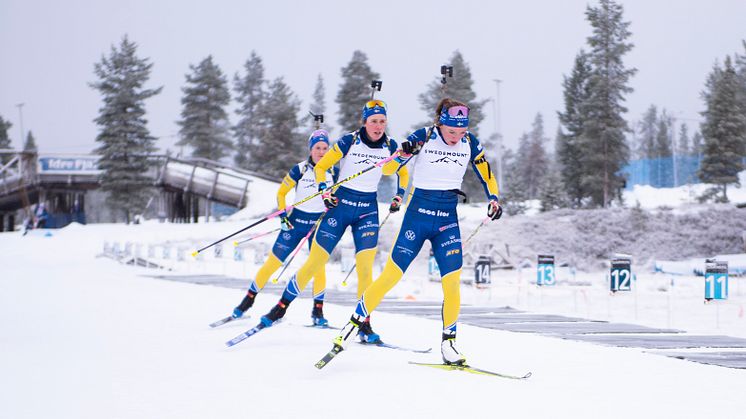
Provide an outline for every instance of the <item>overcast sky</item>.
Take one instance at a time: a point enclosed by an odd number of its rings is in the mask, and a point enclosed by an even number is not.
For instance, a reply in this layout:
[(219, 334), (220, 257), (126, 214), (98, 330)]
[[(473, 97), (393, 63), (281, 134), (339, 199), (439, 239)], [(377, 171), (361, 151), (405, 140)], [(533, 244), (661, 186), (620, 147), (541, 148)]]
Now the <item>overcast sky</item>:
[[(283, 76), (302, 101), (305, 113), (319, 72), (326, 81), (327, 121), (337, 122), (335, 99), (340, 80), (340, 68), (347, 64), (355, 49), (363, 50), (384, 81), (381, 97), (389, 103), (390, 134), (400, 136), (426, 117), (416, 98), (457, 48), (470, 65), (478, 98), (487, 99), (496, 97), (495, 79), (502, 79), (500, 99), (501, 128), (507, 145), (514, 148), (520, 135), (529, 129), (536, 112), (544, 114), (547, 134), (553, 140), (557, 127), (556, 112), (562, 108), (562, 77), (570, 72), (576, 52), (585, 47), (590, 28), (584, 14), (588, 1), (455, 1), (385, 0), (370, 2), (336, 1), (155, 1), (151, 0), (83, 1), (0, 0), (0, 115), (14, 124), (9, 132), (15, 148), (21, 147), (18, 103), (23, 103), (23, 129), (34, 133), (41, 152), (88, 153), (94, 148), (97, 128), (93, 121), (101, 104), (100, 95), (87, 85), (94, 80), (93, 65), (127, 34), (138, 46), (138, 54), (154, 62), (149, 87), (165, 86), (162, 93), (146, 102), (150, 129), (162, 149), (173, 148), (181, 106), (181, 90), (189, 64), (196, 64), (210, 54), (231, 80), (254, 49), (264, 60), (267, 79)], [(727, 54), (744, 53), (741, 41), (746, 38), (746, 0), (630, 0), (622, 2), (635, 46), (625, 59), (626, 66), (639, 69), (630, 84), (636, 90), (627, 97), (628, 121), (636, 121), (651, 103), (667, 109), (680, 120), (695, 125), (703, 106), (699, 95), (712, 64)], [(483, 137), (495, 131), (494, 108), (488, 103), (480, 132)], [(333, 135), (341, 133), (333, 124)]]

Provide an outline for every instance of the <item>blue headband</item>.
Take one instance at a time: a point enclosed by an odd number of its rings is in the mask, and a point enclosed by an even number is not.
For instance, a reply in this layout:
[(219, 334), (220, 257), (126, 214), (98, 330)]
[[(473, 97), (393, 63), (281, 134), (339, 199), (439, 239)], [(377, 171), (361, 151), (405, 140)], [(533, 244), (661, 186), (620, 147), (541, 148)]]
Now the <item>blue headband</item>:
[(443, 109), (440, 115), (439, 122), (442, 125), (453, 127), (468, 127), (469, 123), (469, 108), (465, 106), (456, 105), (458, 106), (453, 106), (447, 109)]
[[(377, 104), (372, 107), (368, 107), (368, 102), (363, 106), (362, 113), (362, 119), (364, 123), (367, 119), (367, 118), (373, 115), (385, 115), (387, 114), (385, 106), (381, 106)], [(378, 102), (383, 103), (382, 101), (376, 100)]]
[(329, 145), (329, 133), (325, 130), (315, 130), (309, 137), (308, 142), (309, 150), (313, 148), (318, 142), (323, 142)]

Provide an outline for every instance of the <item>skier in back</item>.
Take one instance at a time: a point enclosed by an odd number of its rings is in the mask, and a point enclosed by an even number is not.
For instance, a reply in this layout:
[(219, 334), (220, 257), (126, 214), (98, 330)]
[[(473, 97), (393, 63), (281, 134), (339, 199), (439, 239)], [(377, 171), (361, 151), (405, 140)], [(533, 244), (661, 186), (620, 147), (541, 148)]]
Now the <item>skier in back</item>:
[[(232, 318), (240, 318), (252, 306), (257, 295), (263, 288), (271, 276), (282, 264), (314, 226), (326, 210), (321, 195), (296, 207), (288, 214), (284, 213), (280, 214), (281, 230), (266, 261), (259, 270), (240, 304), (233, 309)], [(309, 136), (308, 143), (310, 154), (308, 158), (292, 167), (285, 177), (277, 193), (278, 208), (283, 210), (287, 206), (286, 195), (295, 188), (295, 199), (298, 201), (318, 191), (317, 176), (321, 182), (337, 182), (339, 171), (330, 165), (316, 174), (315, 167), (329, 149), (329, 133), (324, 130), (316, 130)], [(314, 284), (313, 288), (314, 302), (312, 317), (314, 325), (325, 326), (328, 322), (323, 315), (323, 306), (326, 284), (326, 272), (323, 266), (314, 273)]]

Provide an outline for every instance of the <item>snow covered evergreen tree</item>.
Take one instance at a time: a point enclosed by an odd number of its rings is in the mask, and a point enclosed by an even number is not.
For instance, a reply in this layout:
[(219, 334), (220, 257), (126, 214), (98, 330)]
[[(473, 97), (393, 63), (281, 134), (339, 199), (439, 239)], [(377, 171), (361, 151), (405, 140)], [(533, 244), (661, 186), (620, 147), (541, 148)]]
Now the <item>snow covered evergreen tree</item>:
[(657, 131), (655, 139), (655, 154), (656, 158), (664, 158), (672, 156), (672, 142), (670, 128), (672, 122), (664, 108), (661, 113), (657, 126)]
[[(7, 121), (0, 115), (0, 149), (12, 149), (11, 141), (8, 135), (8, 131), (12, 125), (11, 121)], [(2, 155), (4, 156), (0, 156), (0, 163), (3, 164), (7, 163), (11, 157), (6, 155)]]
[(12, 148), (10, 139), (8, 134), (8, 130), (14, 125), (10, 121), (6, 121), (1, 115), (0, 118), (0, 149), (8, 149)]
[(308, 153), (306, 141), (308, 133), (299, 132), (300, 122), (298, 116), (300, 108), (300, 101), (281, 77), (274, 80), (269, 86), (266, 99), (258, 114), (263, 123), (258, 133), (260, 144), (252, 153), (252, 161), (263, 162), (257, 170), (265, 174), (281, 179), (293, 165), (306, 158)]
[(737, 54), (735, 56), (735, 67), (737, 79), (737, 83), (739, 87), (737, 97), (744, 115), (746, 115), (746, 40), (742, 40), (742, 44), (744, 51), (743, 55)]
[[(484, 118), (484, 113), (483, 108), (487, 100), (477, 100), (475, 92), (473, 88), (474, 81), (473, 81), (470, 68), (460, 51), (456, 50), (452, 55), (447, 64), (453, 66), (453, 77), (447, 79), (445, 96), (465, 103), (470, 107), (469, 116), (469, 131), (478, 135), (478, 129), (479, 125)], [(436, 106), (443, 97), (441, 78), (437, 76), (427, 87), (425, 92), (419, 95), (419, 100), (421, 109), (426, 112), (427, 118), (423, 124), (419, 124), (413, 128), (417, 129), (427, 125), (431, 125), (434, 118), (434, 111)]]
[(568, 205), (568, 198), (565, 192), (565, 188), (562, 182), (562, 177), (557, 164), (554, 163), (549, 166), (548, 170), (542, 179), (539, 188), (538, 197), (541, 204), (541, 211), (544, 212), (567, 207)]
[(692, 136), (691, 155), (701, 157), (703, 153), (703, 145), (704, 141), (702, 135), (700, 131), (696, 131)]
[(677, 155), (684, 156), (688, 156), (691, 152), (690, 141), (688, 131), (688, 127), (686, 123), (682, 123), (680, 127), (677, 145)]
[(706, 105), (706, 109), (702, 114), (704, 118), (701, 129), (705, 141), (703, 151), (703, 158), (698, 175), (701, 181), (718, 185), (719, 191), (723, 194), (717, 199), (722, 202), (728, 202), (727, 191), (727, 184), (734, 184), (739, 185), (738, 173), (744, 169), (743, 158), (746, 153), (746, 114), (741, 108), (738, 98), (740, 86), (730, 56), (727, 56), (722, 69), (716, 64), (708, 80), (706, 89), (703, 95)]
[[(315, 115), (324, 114), (326, 110), (325, 87), (324, 81), (322, 75), (318, 74), (316, 83), (310, 104), (309, 105), (309, 111)], [(309, 133), (316, 129), (316, 124), (313, 117), (308, 114), (303, 118), (304, 122), (304, 125), (308, 125)], [(329, 116), (326, 114), (325, 118)]]
[(196, 66), (190, 65), (191, 74), (186, 74), (186, 86), (182, 88), (184, 94), (181, 100), (182, 107), (179, 133), (181, 138), (176, 145), (186, 145), (192, 148), (192, 156), (217, 161), (228, 155), (234, 147), (230, 134), (230, 127), (227, 113), (224, 108), (230, 103), (230, 94), (226, 77), (209, 55)]
[(234, 157), (234, 162), (238, 167), (250, 170), (258, 170), (264, 162), (250, 158), (256, 150), (262, 146), (257, 134), (263, 122), (259, 119), (257, 111), (261, 108), (266, 96), (265, 90), (264, 67), (261, 57), (253, 50), (244, 65), (245, 74), (241, 76), (237, 73), (234, 77), (234, 87), (235, 97), (239, 107), (235, 112), (239, 119), (233, 129), (236, 140), (236, 153)]
[(658, 133), (658, 116), (657, 107), (651, 104), (638, 124), (638, 155), (643, 159), (653, 159), (657, 157), (656, 148), (656, 140)]
[(38, 150), (36, 143), (35, 138), (32, 133), (32, 131), (29, 131), (26, 137), (26, 138), (23, 149), (24, 151), (35, 152)]
[[(512, 150), (507, 149), (503, 155), (504, 166), (506, 169), (503, 175), (503, 185), (500, 185), (500, 201), (506, 213), (510, 215), (515, 215), (524, 213), (527, 208), (525, 202), (528, 198), (525, 189), (521, 183), (516, 155)], [(527, 140), (527, 134), (523, 135)]]
[(547, 172), (549, 164), (546, 153), (544, 149), (544, 144), (549, 140), (544, 136), (543, 118), (541, 114), (537, 114), (532, 125), (532, 129), (530, 133), (522, 137), (519, 143), (519, 149), (517, 155), (517, 166), (515, 169), (518, 173), (520, 184), (525, 191), (526, 196), (530, 199), (537, 199), (539, 196), (539, 191), (543, 178)]
[(162, 88), (145, 89), (144, 85), (148, 81), (153, 64), (146, 58), (137, 57), (137, 45), (124, 36), (118, 48), (112, 46), (108, 57), (104, 56), (94, 66), (94, 72), (99, 80), (89, 84), (102, 95), (103, 103), (95, 122), (101, 128), (95, 140), (101, 145), (94, 152), (101, 156), (98, 164), (103, 173), (101, 179), (101, 188), (108, 193), (106, 200), (113, 210), (122, 212), (128, 224), (134, 215), (141, 213), (152, 193), (151, 185), (153, 181), (145, 175), (151, 166), (148, 156), (156, 150), (155, 139), (150, 133), (146, 125), (144, 101), (160, 92)]
[(356, 130), (361, 127), (361, 111), (363, 106), (370, 98), (371, 91), (370, 86), (372, 80), (380, 79), (380, 74), (373, 71), (369, 64), (367, 55), (361, 51), (355, 50), (349, 63), (341, 69), (342, 83), (336, 97), (336, 101), (339, 107), (338, 117), (337, 121), (343, 133), (345, 133)]
[(628, 85), (630, 77), (635, 74), (636, 69), (624, 67), (623, 56), (632, 49), (633, 44), (626, 41), (631, 35), (628, 29), (630, 23), (623, 21), (623, 7), (612, 0), (600, 0), (598, 7), (587, 7), (586, 16), (593, 29), (593, 34), (587, 39), (590, 47), (589, 58), (592, 68), (589, 80), (590, 95), (584, 106), (587, 117), (584, 126), (582, 167), (583, 171), (581, 181), (594, 204), (605, 207), (618, 195), (626, 180), (619, 171), (627, 163), (629, 156), (629, 148), (624, 135), (629, 129), (622, 115), (628, 110), (623, 105), (625, 94), (633, 90)]
[(586, 196), (581, 180), (582, 175), (581, 158), (583, 154), (582, 145), (582, 137), (584, 133), (584, 125), (586, 117), (584, 104), (588, 99), (590, 93), (588, 89), (588, 82), (591, 70), (587, 54), (581, 50), (576, 56), (570, 77), (565, 76), (563, 81), (564, 111), (558, 113), (559, 120), (564, 129), (559, 128), (556, 140), (556, 158), (567, 195), (572, 201), (574, 206), (579, 206), (584, 196)]

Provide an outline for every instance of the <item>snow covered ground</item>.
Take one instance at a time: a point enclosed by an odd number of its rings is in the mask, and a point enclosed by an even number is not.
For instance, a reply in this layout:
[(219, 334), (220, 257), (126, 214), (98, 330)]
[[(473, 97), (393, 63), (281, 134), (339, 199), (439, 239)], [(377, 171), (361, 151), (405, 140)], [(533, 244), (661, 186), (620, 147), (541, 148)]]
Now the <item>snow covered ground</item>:
[[(246, 286), (274, 239), (273, 234), (243, 246), (244, 262), (233, 261), (229, 242), (218, 259), (210, 249), (195, 260), (188, 255), (192, 250), (240, 228), (273, 208), (275, 195), (276, 183), (252, 183), (253, 204), (224, 222), (177, 225), (149, 222), (139, 225), (72, 225), (45, 236), (44, 231), (0, 234), (0, 418), (93, 418), (330, 417), (381, 418), (457, 417), (594, 418), (665, 417), (677, 418), (740, 417), (746, 409), (746, 371), (693, 363), (631, 349), (609, 347), (535, 335), (460, 325), (459, 346), (474, 366), (514, 374), (533, 372), (531, 379), (519, 381), (434, 370), (410, 365), (406, 361), (439, 362), (440, 321), (378, 311), (374, 316), (375, 329), (389, 342), (415, 347), (433, 347), (431, 354), (418, 354), (354, 345), (321, 372), (312, 366), (330, 347), (335, 331), (306, 328), (311, 305), (307, 299), (296, 302), (282, 323), (229, 350), (223, 343), (253, 325), (276, 301), (277, 295), (260, 295), (250, 317), (213, 330), (206, 325), (228, 313), (244, 294), (240, 290), (159, 280), (146, 275), (177, 274), (219, 274), (245, 279)], [(731, 277), (729, 301), (703, 304), (703, 278), (655, 274), (639, 265), (633, 292), (609, 295), (603, 267), (589, 269), (562, 270), (557, 287), (536, 287), (534, 268), (493, 272), (493, 286), (485, 290), (463, 285), (462, 303), (494, 307), (510, 306), (520, 310), (677, 329), (698, 334), (746, 337), (746, 279)], [(701, 211), (691, 200), (691, 187), (654, 191), (639, 187), (625, 195), (628, 204), (653, 210), (666, 205), (676, 212)], [(440, 283), (428, 281), (425, 251), (390, 295), (402, 299), (440, 302)], [(106, 243), (147, 257), (172, 271), (127, 266), (100, 256)], [(495, 240), (512, 241), (505, 224), (492, 223), (477, 235), (472, 245), (478, 247)], [(470, 233), (485, 215), (482, 205), (459, 207), (463, 237)], [(328, 266), (328, 292), (355, 289), (354, 274), (347, 288), (342, 287), (341, 263), (336, 261)], [(341, 325), (349, 316), (353, 307), (327, 304), (324, 311), (333, 324)], [(381, 243), (390, 243), (401, 221), (398, 214), (382, 230)], [(729, 189), (733, 202), (746, 202), (746, 188)], [(348, 262), (349, 237), (342, 240), (342, 264)], [(305, 249), (287, 272), (285, 278), (305, 259)], [(255, 233), (276, 228), (273, 220), (256, 229)]]
[[(440, 321), (395, 314), (375, 313), (375, 329), (393, 344), (434, 347), (432, 354), (416, 354), (354, 345), (321, 372), (312, 366), (330, 348), (334, 332), (301, 327), (309, 321), (310, 301), (302, 300), (293, 305), (284, 322), (229, 350), (223, 343), (250, 326), (277, 301), (275, 295), (260, 295), (251, 313), (255, 316), (211, 331), (206, 324), (224, 315), (241, 299), (242, 291), (181, 283), (144, 277), (158, 271), (122, 265), (108, 258), (97, 258), (105, 241), (152, 243), (203, 244), (245, 225), (245, 220), (193, 225), (72, 225), (47, 237), (35, 231), (23, 238), (19, 233), (0, 233), (0, 418), (70, 418), (353, 417), (357, 418), (468, 417), (557, 417), (590, 418), (669, 417), (674, 418), (739, 417), (746, 408), (743, 386), (746, 381), (746, 370), (709, 366), (646, 353), (638, 349), (613, 348), (527, 334), (505, 332), (461, 325), (458, 344), (474, 366), (510, 373), (534, 372), (531, 378), (523, 382), (408, 366), (407, 361), (439, 362)], [(463, 286), (463, 303), (514, 307), (527, 310), (677, 328), (699, 333), (746, 336), (743, 312), (746, 284), (731, 283), (731, 300), (722, 304), (702, 305), (702, 278), (638, 273), (637, 292), (609, 297), (601, 271), (576, 275), (576, 284), (539, 289), (532, 285), (534, 270), (496, 272), (491, 291)], [(249, 251), (246, 263), (231, 262), (206, 252), (201, 261), (162, 261), (182, 273), (214, 273), (248, 277), (256, 269)], [(394, 296), (439, 301), (440, 284), (428, 282), (421, 263), (394, 290)], [(326, 314), (335, 325), (344, 322), (353, 308), (326, 304)], [(343, 276), (337, 263), (328, 267), (330, 289), (339, 288)]]

